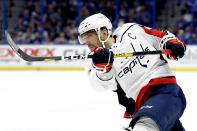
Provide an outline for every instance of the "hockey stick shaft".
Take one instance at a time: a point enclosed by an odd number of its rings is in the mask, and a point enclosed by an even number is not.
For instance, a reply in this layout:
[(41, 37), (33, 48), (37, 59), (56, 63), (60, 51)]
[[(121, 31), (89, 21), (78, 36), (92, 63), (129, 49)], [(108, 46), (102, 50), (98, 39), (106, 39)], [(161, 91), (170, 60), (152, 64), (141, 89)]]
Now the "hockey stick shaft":
[[(135, 52), (121, 53), (113, 53), (115, 58), (122, 57), (129, 57), (133, 56), (148, 55), (154, 55), (163, 54), (167, 54), (171, 53), (171, 50), (157, 50), (155, 51), (141, 52)], [(93, 58), (93, 55), (89, 55), (88, 58)]]
[[(31, 56), (22, 51), (16, 44), (13, 40), (10, 35), (6, 30), (5, 32), (6, 38), (8, 42), (8, 43), (14, 52), (23, 59), (27, 61), (53, 61), (66, 60), (83, 59), (89, 58), (93, 58), (93, 55), (81, 55), (65, 56), (59, 56), (43, 57), (37, 57)], [(114, 53), (114, 56), (115, 58), (120, 57), (127, 57), (143, 55), (149, 55), (164, 54), (171, 53), (171, 51), (169, 50), (160, 50), (156, 51), (140, 52), (118, 53)]]
[(154, 51), (142, 52), (136, 52), (122, 53), (114, 53), (114, 57), (128, 57), (132, 56), (147, 55), (151, 55), (162, 54), (166, 54), (171, 53), (171, 50), (156, 50), (158, 51)]

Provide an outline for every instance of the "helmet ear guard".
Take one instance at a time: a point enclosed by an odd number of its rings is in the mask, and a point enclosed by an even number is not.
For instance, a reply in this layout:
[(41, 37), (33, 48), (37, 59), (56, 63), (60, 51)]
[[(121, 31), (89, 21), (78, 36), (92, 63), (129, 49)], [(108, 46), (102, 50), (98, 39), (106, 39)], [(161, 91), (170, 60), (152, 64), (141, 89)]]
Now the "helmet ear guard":
[[(109, 30), (105, 27), (100, 27), (100, 29), (99, 29), (97, 34), (100, 42), (102, 43), (103, 48), (105, 48), (105, 44), (104, 43), (108, 40), (112, 33), (108, 32), (111, 30)], [(103, 29), (107, 29), (108, 33), (108, 35), (106, 39), (105, 40), (101, 40), (101, 35), (100, 37), (101, 33), (101, 30)]]

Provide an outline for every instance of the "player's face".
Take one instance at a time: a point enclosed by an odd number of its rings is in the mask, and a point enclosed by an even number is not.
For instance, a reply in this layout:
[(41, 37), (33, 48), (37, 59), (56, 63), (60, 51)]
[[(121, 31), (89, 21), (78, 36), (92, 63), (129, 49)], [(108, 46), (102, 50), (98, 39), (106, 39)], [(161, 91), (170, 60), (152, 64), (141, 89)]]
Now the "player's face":
[(92, 31), (93, 32), (87, 32), (83, 34), (82, 35), (81, 37), (86, 44), (92, 52), (93, 51), (95, 51), (93, 50), (97, 47), (102, 47), (102, 45), (98, 38), (98, 34), (97, 36), (96, 32)]

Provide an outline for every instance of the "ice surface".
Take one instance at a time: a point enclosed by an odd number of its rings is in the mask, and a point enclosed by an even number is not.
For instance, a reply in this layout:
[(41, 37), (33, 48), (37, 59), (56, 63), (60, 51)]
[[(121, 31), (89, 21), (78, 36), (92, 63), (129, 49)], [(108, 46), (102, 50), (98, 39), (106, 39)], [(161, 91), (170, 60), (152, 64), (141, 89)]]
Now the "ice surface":
[[(84, 71), (80, 71), (0, 71), (0, 82), (0, 131), (121, 131), (122, 126), (128, 126), (130, 120), (123, 118), (124, 108), (119, 106), (116, 94), (110, 91), (104, 92), (96, 92), (90, 87), (88, 79)], [(196, 112), (197, 110), (196, 102), (197, 98), (196, 91), (197, 93), (197, 72), (175, 72), (178, 83), (184, 91), (187, 98), (187, 103), (188, 105), (184, 114), (181, 119), (187, 131), (191, 131), (197, 129), (195, 120), (197, 116)]]

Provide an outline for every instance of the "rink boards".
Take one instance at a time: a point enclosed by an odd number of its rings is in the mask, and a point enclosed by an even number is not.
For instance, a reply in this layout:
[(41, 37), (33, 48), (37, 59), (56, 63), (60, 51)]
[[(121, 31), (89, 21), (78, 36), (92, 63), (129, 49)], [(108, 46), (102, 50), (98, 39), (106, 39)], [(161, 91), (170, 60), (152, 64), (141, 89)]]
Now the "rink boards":
[[(84, 70), (85, 63), (84, 60), (77, 60), (57, 61), (35, 62), (28, 62), (23, 60), (16, 55), (8, 45), (4, 45), (0, 47), (0, 70)], [(26, 53), (32, 56), (59, 56), (78, 55), (84, 55), (89, 53), (89, 51), (87, 47), (82, 45), (19, 45), (20, 48)], [(184, 57), (178, 61), (168, 61), (170, 65), (174, 71), (197, 71), (197, 46), (193, 46), (189, 45), (191, 46), (187, 46), (187, 50)]]

